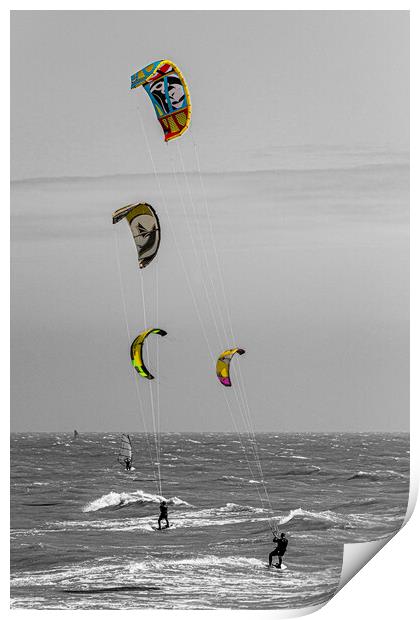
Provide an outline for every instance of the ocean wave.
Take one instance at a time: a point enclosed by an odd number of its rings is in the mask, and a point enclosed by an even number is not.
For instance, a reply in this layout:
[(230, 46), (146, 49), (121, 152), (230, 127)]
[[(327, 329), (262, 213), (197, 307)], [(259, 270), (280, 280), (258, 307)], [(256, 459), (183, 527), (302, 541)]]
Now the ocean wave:
[[(341, 514), (332, 510), (318, 511), (312, 511), (300, 508), (291, 510), (287, 515), (280, 517), (275, 517), (270, 521), (275, 525), (277, 532), (281, 529), (288, 529), (292, 532), (307, 532), (312, 530), (319, 531), (331, 529), (342, 530), (349, 530), (362, 528), (365, 529), (375, 525), (382, 525), (387, 522), (392, 523), (399, 523), (403, 517), (399, 514), (394, 515), (380, 514), (376, 515), (369, 513), (362, 513)], [(366, 503), (371, 503), (372, 498), (365, 498)], [(355, 505), (362, 505), (362, 501), (358, 504), (356, 501)]]
[[(101, 564), (97, 562), (86, 562), (65, 567), (52, 571), (27, 571), (11, 576), (11, 584), (15, 587), (33, 587), (58, 586), (62, 589), (69, 592), (86, 593), (149, 589), (160, 589), (162, 584), (158, 584), (155, 578), (161, 579), (162, 573), (162, 558), (149, 558), (142, 560), (117, 561), (112, 558), (106, 558), (106, 562)], [(191, 575), (195, 581), (197, 571), (202, 575), (207, 572), (215, 574), (221, 573), (224, 579), (233, 571), (248, 575), (252, 572), (266, 570), (267, 564), (265, 559), (240, 555), (219, 556), (210, 553), (201, 555), (192, 555), (188, 557), (172, 557), (170, 562), (165, 565), (165, 571), (181, 581), (186, 574)], [(141, 574), (141, 583), (138, 582)], [(125, 578), (120, 578), (123, 573)]]
[(265, 481), (251, 479), (247, 479), (242, 477), (231, 475), (224, 475), (219, 479), (224, 480), (230, 480), (235, 481), (246, 482), (250, 484), (263, 484), (264, 482)]
[[(61, 531), (63, 532), (71, 530), (75, 531), (96, 530), (111, 531), (116, 532), (139, 531), (156, 534), (157, 520), (157, 513), (154, 519), (150, 517), (139, 517), (115, 519), (100, 519), (92, 521), (81, 521), (61, 522), (51, 523), (52, 531)], [(228, 525), (237, 525), (251, 521), (267, 521), (266, 517), (261, 518), (246, 516), (241, 516), (237, 514), (226, 514), (224, 518), (215, 513), (201, 514), (190, 515), (182, 514), (173, 515), (169, 514), (170, 528), (163, 530), (162, 535), (170, 535), (175, 530), (192, 528), (197, 529), (212, 527), (222, 527)]]
[(385, 480), (389, 480), (397, 478), (409, 479), (409, 475), (391, 470), (379, 471), (370, 472), (360, 471), (353, 475), (348, 478), (348, 480), (364, 480), (376, 482)]
[[(276, 531), (289, 531), (291, 535), (299, 532), (320, 531), (332, 529), (346, 530), (364, 526), (372, 521), (372, 515), (366, 514), (349, 514), (343, 515), (331, 510), (321, 511), (314, 511), (298, 508), (290, 510), (287, 514), (270, 516), (266, 509), (232, 503), (228, 503), (224, 506), (197, 510), (192, 512), (178, 511), (174, 513), (169, 513), (170, 529), (166, 530), (158, 535), (171, 536), (171, 532), (184, 529), (221, 528), (228, 526), (239, 526), (238, 533), (242, 532), (240, 525), (247, 523), (264, 524), (264, 531), (269, 526), (273, 526)], [(70, 530), (85, 531), (86, 529), (115, 531), (141, 531), (156, 536), (157, 514), (153, 516), (115, 518), (113, 519), (106, 518), (94, 520), (57, 522), (49, 524), (56, 531), (66, 531)], [(383, 516), (379, 515), (378, 519), (383, 521)]]
[(348, 520), (347, 518), (334, 512), (329, 510), (325, 511), (311, 511), (300, 508), (289, 510), (288, 516), (273, 518), (272, 521), (278, 526), (284, 525), (293, 521), (293, 525), (303, 525), (305, 529), (327, 529), (341, 526), (347, 524)]
[[(233, 568), (238, 569), (242, 568), (244, 570), (266, 568), (266, 562), (260, 559), (241, 556), (227, 556), (223, 557), (214, 555), (203, 555), (193, 557), (171, 560), (170, 565), (171, 570), (175, 569), (178, 567), (196, 569), (204, 569)], [(134, 563), (131, 569), (135, 572), (144, 571), (149, 571), (155, 569), (160, 570), (162, 565), (161, 560), (153, 560), (149, 561)]]
[(368, 498), (355, 498), (345, 502), (341, 503), (335, 505), (334, 508), (341, 508), (355, 506), (362, 506), (371, 505), (377, 503), (378, 503), (378, 498), (370, 497), (366, 497)]
[(317, 474), (321, 469), (320, 467), (313, 465), (303, 466), (298, 468), (294, 468), (286, 471), (280, 472), (279, 473), (280, 476), (299, 476)]
[(205, 555), (205, 556), (183, 559), (176, 561), (177, 565), (182, 566), (225, 567), (235, 567), (242, 566), (259, 568), (266, 565), (266, 563), (260, 559), (241, 556), (231, 556), (223, 557), (212, 555)]
[(190, 507), (191, 505), (177, 497), (173, 497), (168, 499), (160, 495), (147, 493), (141, 490), (129, 493), (125, 492), (120, 493), (111, 491), (110, 493), (104, 495), (97, 499), (90, 502), (83, 507), (83, 512), (93, 512), (104, 509), (111, 508), (121, 508), (133, 504), (158, 504), (163, 500), (167, 501), (168, 505), (177, 506), (185, 506)]
[(234, 503), (227, 503), (226, 505), (217, 509), (210, 509), (213, 510), (219, 511), (223, 513), (228, 512), (233, 512), (235, 513), (239, 512), (260, 513), (265, 511), (264, 509), (246, 505), (242, 505)]
[[(169, 513), (169, 519), (171, 526), (169, 533), (173, 530), (183, 528), (220, 527), (227, 525), (232, 525), (250, 522), (268, 521), (268, 516), (263, 516), (267, 511), (263, 508), (232, 503), (228, 503), (223, 506), (202, 509), (191, 512), (178, 511), (174, 514)], [(85, 521), (74, 521), (56, 522), (50, 524), (54, 530), (65, 531), (69, 529), (78, 530), (92, 529), (118, 531), (141, 530), (145, 532), (151, 532), (156, 529), (157, 519), (157, 513), (154, 519), (150, 516), (110, 519), (109, 518)], [(92, 507), (88, 505), (88, 509), (83, 512), (96, 511), (110, 506), (110, 504), (103, 506), (103, 501), (100, 507)], [(173, 497), (174, 505), (181, 505), (185, 507), (191, 507), (191, 505)], [(109, 496), (104, 496), (109, 503)], [(110, 507), (116, 508), (115, 504)]]

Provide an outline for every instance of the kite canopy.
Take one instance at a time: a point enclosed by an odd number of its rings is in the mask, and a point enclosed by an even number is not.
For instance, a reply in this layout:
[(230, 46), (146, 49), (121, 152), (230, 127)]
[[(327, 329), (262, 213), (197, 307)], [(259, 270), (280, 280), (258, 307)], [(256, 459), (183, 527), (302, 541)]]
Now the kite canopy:
[(166, 336), (167, 332), (161, 329), (157, 328), (153, 328), (143, 332), (138, 336), (136, 338), (131, 345), (130, 353), (133, 366), (140, 375), (148, 379), (154, 379), (154, 377), (149, 371), (146, 367), (143, 361), (142, 352), (144, 342), (147, 337), (151, 334), (157, 334), (161, 336)]
[(159, 220), (155, 211), (149, 204), (145, 203), (133, 204), (119, 209), (113, 213), (113, 224), (118, 223), (121, 219), (126, 218), (131, 230), (137, 250), (138, 256), (138, 261), (140, 269), (145, 268), (156, 256), (159, 248), (161, 232)]
[(245, 349), (235, 348), (234, 349), (226, 350), (222, 352), (217, 361), (216, 368), (216, 373), (219, 380), (223, 385), (228, 386), (232, 385), (230, 378), (230, 363), (232, 358), (236, 353), (242, 356), (245, 352)]
[(143, 85), (151, 100), (164, 133), (165, 142), (179, 137), (188, 129), (191, 115), (191, 105), (189, 93), (185, 80), (180, 70), (171, 60), (161, 60), (154, 62), (140, 70), (131, 76), (131, 90)]

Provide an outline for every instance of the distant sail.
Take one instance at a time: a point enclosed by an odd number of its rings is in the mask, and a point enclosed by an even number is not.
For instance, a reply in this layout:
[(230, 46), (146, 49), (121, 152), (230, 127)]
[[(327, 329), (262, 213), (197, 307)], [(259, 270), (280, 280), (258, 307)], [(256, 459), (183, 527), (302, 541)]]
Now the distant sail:
[(119, 453), (118, 458), (119, 463), (125, 466), (127, 458), (132, 460), (132, 446), (130, 438), (128, 434), (122, 434)]

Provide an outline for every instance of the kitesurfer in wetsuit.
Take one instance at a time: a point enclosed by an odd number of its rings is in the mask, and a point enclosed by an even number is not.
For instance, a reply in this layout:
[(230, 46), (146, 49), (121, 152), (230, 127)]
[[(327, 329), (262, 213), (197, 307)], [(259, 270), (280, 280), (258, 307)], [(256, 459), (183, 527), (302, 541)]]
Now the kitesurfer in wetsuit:
[(131, 462), (132, 462), (130, 458), (128, 457), (126, 458), (125, 459), (125, 468), (127, 471), (131, 470)]
[(273, 556), (278, 556), (279, 561), (277, 565), (276, 564), (277, 568), (281, 568), (283, 556), (287, 549), (288, 541), (284, 533), (281, 533), (280, 538), (274, 535), (273, 542), (277, 544), (277, 546), (269, 555), (269, 567), (272, 563)]
[(168, 509), (167, 502), (163, 500), (160, 504), (160, 514), (158, 520), (158, 529), (161, 530), (161, 522), (162, 520), (166, 521), (166, 528), (170, 527), (169, 526), (168, 515)]

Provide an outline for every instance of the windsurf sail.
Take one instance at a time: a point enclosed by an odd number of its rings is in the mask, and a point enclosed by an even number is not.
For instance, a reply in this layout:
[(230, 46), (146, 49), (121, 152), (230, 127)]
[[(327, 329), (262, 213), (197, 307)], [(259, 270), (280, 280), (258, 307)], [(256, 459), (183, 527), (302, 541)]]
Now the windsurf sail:
[(118, 459), (119, 463), (125, 466), (126, 464), (126, 459), (132, 460), (132, 446), (130, 438), (128, 434), (122, 434), (119, 452)]

